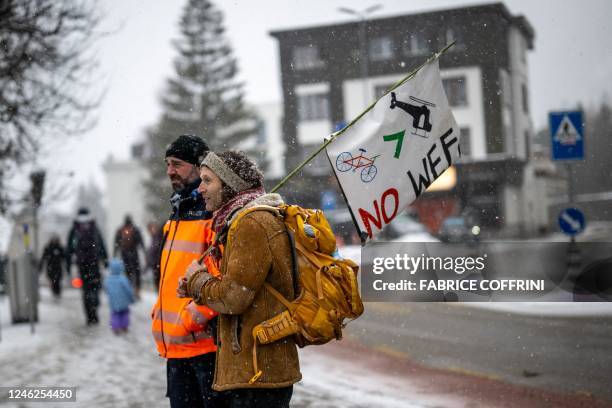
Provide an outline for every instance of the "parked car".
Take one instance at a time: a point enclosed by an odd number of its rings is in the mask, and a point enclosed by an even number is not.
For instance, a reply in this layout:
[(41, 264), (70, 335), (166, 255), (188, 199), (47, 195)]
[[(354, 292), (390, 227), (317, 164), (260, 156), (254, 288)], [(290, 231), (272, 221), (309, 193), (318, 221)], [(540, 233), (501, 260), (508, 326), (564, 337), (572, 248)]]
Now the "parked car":
[(400, 214), (393, 219), (391, 223), (384, 228), (376, 239), (380, 241), (407, 242), (439, 242), (439, 240), (427, 231), (426, 227), (409, 215), (405, 214)]
[[(427, 242), (439, 242), (439, 240), (429, 233), (423, 224), (420, 223), (408, 214), (399, 214), (384, 228), (376, 238), (379, 241)], [(339, 240), (339, 245), (359, 245), (359, 239), (355, 225), (348, 210), (335, 210), (333, 211), (325, 211), (326, 216), (331, 225), (332, 229)]]
[[(405, 214), (400, 214), (394, 218), (392, 222), (384, 228), (373, 241), (415, 243), (424, 243), (439, 242), (439, 240), (428, 232), (424, 225), (423, 225), (410, 216)], [(347, 245), (339, 245), (339, 252), (340, 256), (351, 259), (360, 264), (362, 250), (361, 245), (352, 243)], [(349, 224), (344, 224), (347, 230), (353, 231), (356, 230), (351, 220)], [(411, 248), (415, 248), (413, 245)]]
[(468, 217), (459, 216), (454, 217), (447, 217), (442, 223), (438, 235), (440, 241), (447, 243), (461, 243), (474, 244), (479, 242), (480, 227), (469, 222)]

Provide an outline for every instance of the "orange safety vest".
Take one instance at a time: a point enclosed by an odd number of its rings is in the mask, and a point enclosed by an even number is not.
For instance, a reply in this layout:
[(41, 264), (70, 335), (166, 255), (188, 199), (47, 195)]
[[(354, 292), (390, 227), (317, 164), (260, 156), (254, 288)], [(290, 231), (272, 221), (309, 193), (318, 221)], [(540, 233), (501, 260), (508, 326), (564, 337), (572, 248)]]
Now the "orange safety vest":
[[(160, 355), (165, 358), (186, 358), (216, 351), (212, 333), (207, 327), (207, 322), (218, 314), (206, 306), (197, 306), (191, 298), (179, 298), (176, 293), (179, 279), (185, 272), (190, 263), (198, 258), (213, 241), (214, 234), (211, 228), (212, 220), (183, 220), (168, 220), (164, 227), (165, 240), (160, 259), (160, 278), (159, 295), (152, 312), (152, 332)], [(214, 275), (219, 275), (218, 267), (208, 257), (205, 262), (210, 273)]]

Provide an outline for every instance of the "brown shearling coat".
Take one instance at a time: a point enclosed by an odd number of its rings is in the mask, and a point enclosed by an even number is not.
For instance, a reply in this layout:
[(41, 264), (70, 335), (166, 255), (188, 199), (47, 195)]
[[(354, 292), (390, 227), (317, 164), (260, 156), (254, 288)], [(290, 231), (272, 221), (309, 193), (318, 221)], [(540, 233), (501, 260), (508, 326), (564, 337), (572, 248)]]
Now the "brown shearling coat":
[(202, 289), (200, 300), (214, 310), (220, 313), (218, 331), (218, 348), (213, 389), (220, 391), (243, 388), (278, 388), (290, 386), (301, 379), (297, 349), (292, 337), (287, 337), (270, 344), (257, 346), (257, 357), (259, 368), (264, 374), (252, 384), (248, 382), (254, 376), (252, 330), (254, 326), (287, 309), (262, 286), (266, 281), (289, 300), (294, 298), (292, 275), (292, 251), (284, 222), (270, 211), (258, 210), (249, 213), (237, 220), (238, 224), (224, 251), (221, 263), (221, 280), (211, 279)]

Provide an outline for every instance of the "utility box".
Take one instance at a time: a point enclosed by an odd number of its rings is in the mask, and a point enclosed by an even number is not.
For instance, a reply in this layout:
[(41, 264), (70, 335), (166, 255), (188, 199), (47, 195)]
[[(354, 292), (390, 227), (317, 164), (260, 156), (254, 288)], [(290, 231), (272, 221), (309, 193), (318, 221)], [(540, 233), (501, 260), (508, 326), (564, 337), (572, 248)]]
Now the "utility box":
[(7, 271), (7, 291), (10, 301), (12, 323), (33, 322), (38, 322), (38, 302), (39, 298), (38, 293), (38, 274), (36, 269), (30, 256), (24, 256), (14, 259), (9, 259)]

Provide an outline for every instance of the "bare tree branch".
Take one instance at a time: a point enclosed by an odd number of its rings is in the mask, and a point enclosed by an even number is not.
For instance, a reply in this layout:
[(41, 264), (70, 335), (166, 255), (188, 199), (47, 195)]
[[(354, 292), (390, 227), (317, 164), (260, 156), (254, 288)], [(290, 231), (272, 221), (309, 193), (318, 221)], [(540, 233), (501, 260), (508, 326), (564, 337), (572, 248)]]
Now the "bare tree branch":
[(97, 61), (90, 47), (104, 34), (98, 31), (100, 16), (95, 9), (95, 3), (84, 0), (0, 0), (0, 189), (6, 193), (0, 195), (0, 214), (6, 207), (7, 195), (5, 185), (7, 174), (11, 168), (33, 157), (45, 139), (55, 140), (80, 133), (90, 128), (95, 122), (92, 117), (104, 94), (102, 90), (95, 95), (85, 91), (93, 83), (92, 79), (97, 67)]

